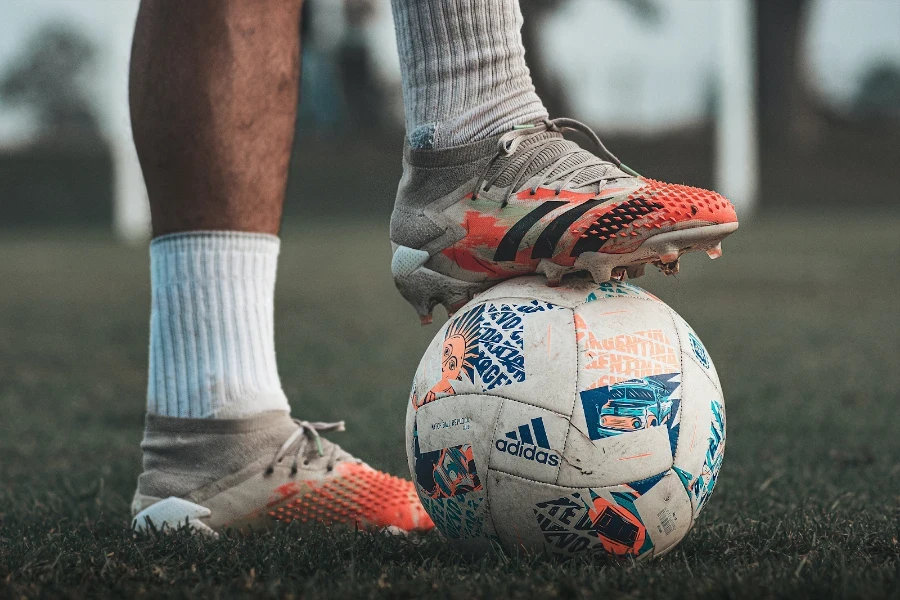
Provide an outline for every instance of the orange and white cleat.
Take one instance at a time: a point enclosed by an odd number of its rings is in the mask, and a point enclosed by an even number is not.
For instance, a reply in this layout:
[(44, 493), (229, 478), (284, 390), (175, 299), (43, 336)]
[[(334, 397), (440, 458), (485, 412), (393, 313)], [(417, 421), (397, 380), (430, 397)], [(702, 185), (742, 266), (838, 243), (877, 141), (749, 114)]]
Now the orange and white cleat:
[[(643, 178), (620, 162), (585, 124), (569, 119), (556, 119), (518, 128), (503, 135), (459, 147), (438, 150), (404, 149), (404, 171), (391, 220), (392, 272), (399, 291), (415, 307), (423, 323), (430, 322), (433, 307), (440, 303), (451, 313), (478, 293), (505, 279), (535, 273), (545, 274), (549, 285), (556, 285), (568, 273), (587, 270), (596, 282), (642, 276), (646, 264), (656, 264), (666, 275), (678, 272), (680, 255), (695, 250), (705, 251), (712, 259), (721, 256), (721, 240), (739, 227), (732, 203), (715, 192)], [(562, 137), (563, 130), (576, 130), (586, 135), (596, 148), (596, 155)]]
[(155, 529), (173, 529), (187, 525), (195, 531), (214, 535), (223, 530), (265, 531), (280, 523), (320, 523), (325, 525), (405, 533), (430, 531), (434, 526), (421, 504), (411, 482), (374, 469), (320, 436), (320, 432), (343, 430), (343, 423), (315, 423), (291, 420), (286, 413), (277, 412), (246, 419), (223, 420), (171, 418), (149, 415), (143, 445), (144, 467), (132, 505), (133, 527), (138, 530)]

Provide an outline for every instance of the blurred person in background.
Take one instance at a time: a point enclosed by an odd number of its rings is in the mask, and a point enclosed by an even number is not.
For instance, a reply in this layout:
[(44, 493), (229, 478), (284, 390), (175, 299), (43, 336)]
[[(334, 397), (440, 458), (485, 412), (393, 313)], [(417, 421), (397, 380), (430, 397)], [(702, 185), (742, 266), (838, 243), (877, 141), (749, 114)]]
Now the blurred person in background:
[[(150, 199), (152, 217), (150, 357), (143, 467), (132, 507), (138, 527), (189, 522), (197, 529), (214, 531), (227, 526), (264, 529), (279, 521), (307, 520), (409, 531), (433, 528), (411, 483), (375, 470), (319, 434), (343, 429), (343, 424), (293, 420), (275, 365), (273, 308), (280, 225), (297, 110), (302, 0), (195, 0), (191, 2), (143, 1), (138, 15), (131, 62), (130, 97), (133, 133)], [(391, 221), (392, 272), (399, 289), (426, 323), (438, 302), (452, 312), (477, 293), (506, 278), (539, 272), (553, 285), (567, 272), (588, 271), (595, 281), (640, 276), (647, 262), (676, 273), (680, 254), (695, 249), (719, 256), (721, 239), (738, 227), (732, 205), (713, 192), (645, 179), (621, 163), (589, 128), (570, 118), (551, 119), (532, 83), (522, 43), (519, 0), (392, 0), (402, 78), (406, 132), (402, 176)], [(357, 72), (347, 92), (368, 85), (365, 62), (350, 46), (342, 58), (342, 68)], [(361, 27), (372, 9), (362, 0), (345, 5), (351, 29)], [(561, 136), (564, 129), (579, 130), (590, 142), (590, 151)], [(464, 477), (450, 466), (434, 477)], [(352, 252), (352, 239), (334, 240)], [(322, 252), (321, 268), (328, 269), (328, 255)]]

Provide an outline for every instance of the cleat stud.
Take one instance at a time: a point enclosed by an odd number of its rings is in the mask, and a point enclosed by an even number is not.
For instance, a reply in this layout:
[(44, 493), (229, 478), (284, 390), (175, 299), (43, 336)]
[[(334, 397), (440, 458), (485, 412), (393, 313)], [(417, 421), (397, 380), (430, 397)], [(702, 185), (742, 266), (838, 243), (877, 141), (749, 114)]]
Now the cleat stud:
[(539, 263), (535, 272), (544, 274), (547, 280), (548, 287), (555, 287), (559, 286), (564, 275), (572, 270), (568, 267), (563, 266), (546, 259), (542, 259)]
[(585, 252), (577, 257), (574, 266), (578, 270), (585, 270), (589, 272), (594, 282), (599, 284), (610, 280), (615, 263), (610, 262), (611, 256), (595, 252)]
[(679, 258), (680, 254), (677, 248), (668, 248), (660, 254), (659, 258), (661, 263), (668, 264), (676, 262)]
[(659, 263), (658, 266), (662, 272), (666, 275), (674, 275), (678, 273), (680, 269), (680, 262), (676, 259), (675, 261), (668, 263)]
[(610, 280), (612, 275), (611, 270), (605, 269), (601, 267), (601, 268), (592, 269), (589, 271), (594, 282), (598, 284), (605, 282)]
[(721, 241), (714, 246), (706, 250), (707, 255), (714, 260), (722, 256), (723, 253), (721, 245)]

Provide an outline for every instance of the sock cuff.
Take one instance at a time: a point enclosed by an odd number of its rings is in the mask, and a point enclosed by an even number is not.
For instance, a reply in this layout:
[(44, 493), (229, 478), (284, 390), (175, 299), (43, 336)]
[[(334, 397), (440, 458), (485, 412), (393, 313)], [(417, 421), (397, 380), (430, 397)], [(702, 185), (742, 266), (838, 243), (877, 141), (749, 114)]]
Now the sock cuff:
[(292, 422), (288, 412), (281, 410), (260, 413), (246, 418), (233, 418), (221, 419), (173, 417), (147, 413), (145, 423), (145, 437), (150, 437), (158, 433), (185, 434), (236, 434), (247, 433), (268, 429), (275, 426), (286, 425)]
[(280, 239), (275, 235), (251, 232), (233, 231), (214, 231), (199, 230), (167, 234), (154, 238), (150, 243), (151, 256), (155, 253), (170, 251), (178, 251), (203, 250), (272, 253), (278, 254), (280, 247)]
[[(257, 291), (269, 296), (273, 292), (277, 268), (277, 260), (280, 250), (280, 239), (276, 236), (265, 234), (224, 231), (197, 231), (160, 236), (150, 243), (151, 277), (153, 284), (164, 287), (183, 284), (194, 287), (206, 283), (240, 280), (259, 281), (263, 288)], [(218, 293), (228, 293), (223, 288)]]
[(451, 147), (421, 149), (415, 147), (407, 141), (404, 145), (404, 161), (413, 166), (421, 168), (443, 168), (464, 165), (485, 158), (492, 158), (498, 150), (498, 142), (501, 135), (495, 135), (483, 140)]

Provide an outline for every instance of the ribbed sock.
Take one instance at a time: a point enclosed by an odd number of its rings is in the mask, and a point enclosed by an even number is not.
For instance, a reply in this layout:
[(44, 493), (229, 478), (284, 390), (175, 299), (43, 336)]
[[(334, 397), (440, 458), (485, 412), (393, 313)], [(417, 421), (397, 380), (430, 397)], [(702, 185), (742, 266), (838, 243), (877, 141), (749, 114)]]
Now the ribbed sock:
[(150, 414), (174, 417), (215, 418), (239, 418), (268, 411), (289, 411), (289, 405), (281, 387), (275, 360), (273, 321), (274, 309), (273, 303), (277, 261), (280, 243), (276, 236), (239, 232), (192, 232), (158, 237), (150, 245), (152, 297), (147, 408)]
[(533, 122), (547, 117), (546, 110), (535, 92), (525, 60), (521, 36), (522, 16), (517, 0), (392, 0), (392, 4), (401, 68), (407, 136), (411, 147), (419, 149), (443, 148), (465, 144), (508, 131), (518, 124)]

